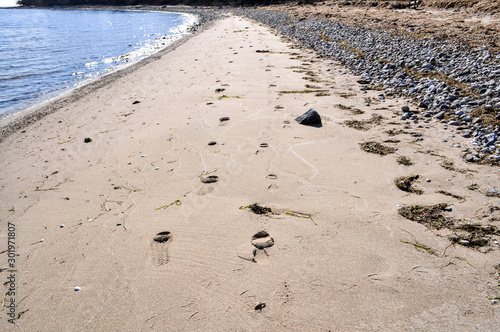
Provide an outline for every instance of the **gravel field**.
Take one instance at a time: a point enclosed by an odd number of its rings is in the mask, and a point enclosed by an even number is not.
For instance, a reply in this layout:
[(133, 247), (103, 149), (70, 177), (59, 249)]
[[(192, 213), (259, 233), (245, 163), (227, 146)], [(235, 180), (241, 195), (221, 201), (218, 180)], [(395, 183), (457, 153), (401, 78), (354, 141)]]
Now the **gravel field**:
[(319, 55), (339, 61), (361, 79), (357, 80), (367, 89), (379, 89), (385, 91), (379, 98), (406, 96), (414, 100), (420, 111), (403, 113), (402, 120), (419, 121), (429, 121), (438, 120), (456, 128), (464, 137), (472, 139), (472, 147), (463, 150), (463, 154), (467, 161), (497, 164), (500, 160), (500, 141), (497, 137), (500, 133), (500, 54), (495, 52), (485, 45), (471, 46), (465, 43), (428, 36), (418, 38), (411, 33), (397, 34), (381, 29), (369, 29), (360, 24), (349, 24), (331, 19), (323, 19), (312, 16), (306, 17), (285, 12), (256, 10), (233, 10), (235, 14), (243, 15), (273, 28), (300, 45), (315, 50)]

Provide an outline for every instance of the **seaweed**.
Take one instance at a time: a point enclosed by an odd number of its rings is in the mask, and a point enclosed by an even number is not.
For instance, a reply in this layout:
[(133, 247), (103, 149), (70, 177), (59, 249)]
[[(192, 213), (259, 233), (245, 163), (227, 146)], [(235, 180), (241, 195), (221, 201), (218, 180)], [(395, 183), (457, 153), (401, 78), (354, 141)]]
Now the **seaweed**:
[(476, 183), (474, 183), (466, 187), (468, 189), (472, 191), (477, 190), (479, 189), (479, 185)]
[(397, 163), (401, 165), (408, 166), (410, 166), (414, 164), (414, 163), (410, 158), (403, 156), (399, 156), (397, 159)]
[[(443, 229), (448, 229), (454, 233), (448, 237), (452, 244), (457, 244), (478, 250), (482, 247), (488, 246), (493, 236), (500, 236), (500, 231), (495, 225), (484, 225), (477, 223), (457, 224), (455, 220), (444, 215), (443, 212), (447, 209), (448, 205), (444, 203), (428, 206), (411, 206), (400, 208), (398, 211), (400, 215), (407, 219), (423, 224), (429, 228), (438, 230)], [(485, 253), (492, 249), (488, 249)]]
[(445, 195), (450, 196), (459, 200), (465, 200), (465, 197), (454, 194), (443, 190), (437, 190), (434, 192)]
[(373, 113), (371, 118), (367, 120), (347, 120), (343, 123), (352, 128), (365, 131), (369, 129), (373, 125), (378, 125), (382, 123), (383, 118), (380, 114)]
[(368, 141), (370, 142), (366, 142), (360, 143), (361, 149), (369, 153), (379, 154), (380, 155), (385, 156), (385, 155), (394, 153), (397, 149), (390, 147), (388, 147), (380, 143), (372, 141)]
[(470, 224), (464, 224), (455, 227), (455, 230), (460, 231), (449, 238), (453, 243), (457, 243), (463, 246), (476, 248), (485, 246), (489, 245), (491, 239), (491, 235), (500, 235), (498, 228), (492, 225)]
[(400, 177), (394, 180), (395, 185), (401, 190), (406, 192), (413, 193), (414, 193), (418, 195), (424, 194), (422, 189), (414, 188), (412, 183), (421, 177), (417, 174), (409, 176), (405, 177)]
[(413, 242), (406, 241), (400, 240), (403, 243), (413, 245), (417, 251), (422, 252), (423, 249), (425, 251), (432, 255), (437, 255), (436, 251), (430, 247), (424, 244), (417, 241)]
[(254, 203), (252, 204), (247, 206), (241, 207), (239, 208), (244, 210), (247, 209), (251, 210), (253, 213), (258, 214), (263, 214), (267, 215), (268, 214), (272, 214), (273, 212), (271, 208), (259, 205), (258, 203)]
[(444, 215), (445, 209), (448, 209), (448, 204), (445, 203), (435, 204), (436, 205), (424, 206), (418, 205), (403, 207), (398, 210), (398, 213), (403, 217), (410, 220), (415, 221), (426, 226), (426, 227), (438, 230), (445, 228), (453, 228), (454, 223), (452, 219)]
[(175, 200), (175, 201), (165, 205), (159, 207), (154, 210), (166, 209), (171, 206), (175, 204), (176, 205), (182, 205), (181, 201), (179, 200)]
[(439, 165), (447, 170), (462, 173), (466, 173), (467, 171), (468, 170), (460, 169), (456, 168), (453, 161), (449, 159), (445, 159)]

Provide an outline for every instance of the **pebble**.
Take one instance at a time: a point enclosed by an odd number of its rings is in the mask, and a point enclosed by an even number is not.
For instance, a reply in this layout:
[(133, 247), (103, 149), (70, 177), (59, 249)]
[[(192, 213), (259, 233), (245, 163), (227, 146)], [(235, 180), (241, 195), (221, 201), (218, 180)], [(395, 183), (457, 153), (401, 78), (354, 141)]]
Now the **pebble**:
[(81, 289), (81, 287), (77, 286), (75, 286), (74, 289), (76, 291), (80, 291)]

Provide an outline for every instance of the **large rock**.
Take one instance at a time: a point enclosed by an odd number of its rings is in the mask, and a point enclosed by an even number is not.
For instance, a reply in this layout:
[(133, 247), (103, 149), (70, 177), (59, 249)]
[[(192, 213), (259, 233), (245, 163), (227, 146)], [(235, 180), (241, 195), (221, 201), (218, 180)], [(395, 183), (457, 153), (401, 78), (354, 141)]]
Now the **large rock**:
[(305, 125), (321, 126), (322, 125), (321, 118), (317, 111), (311, 108), (306, 112), (295, 119), (298, 123)]

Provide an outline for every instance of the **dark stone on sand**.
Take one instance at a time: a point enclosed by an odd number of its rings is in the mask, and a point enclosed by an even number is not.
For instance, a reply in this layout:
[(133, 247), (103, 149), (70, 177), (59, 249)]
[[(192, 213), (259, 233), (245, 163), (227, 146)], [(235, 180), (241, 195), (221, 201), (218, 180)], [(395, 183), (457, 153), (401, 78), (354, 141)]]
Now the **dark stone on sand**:
[(408, 113), (410, 110), (409, 106), (403, 106), (402, 109), (403, 112)]
[(216, 145), (217, 144), (216, 141), (211, 141), (207, 144), (211, 146), (213, 145)]
[(372, 81), (365, 79), (360, 79), (356, 81), (359, 82), (357, 83), (364, 85), (368, 84)]
[(222, 117), (219, 119), (220, 121), (221, 122), (229, 121), (231, 119), (228, 117)]
[(137, 100), (132, 103), (134, 105), (139, 103), (141, 102)]
[(220, 93), (226, 90), (223, 88), (218, 88), (214, 91), (217, 93)]
[(305, 125), (321, 125), (322, 123), (321, 118), (317, 111), (311, 108), (306, 112), (295, 119), (298, 123)]
[(84, 139), (84, 143), (88, 143), (92, 142), (92, 139), (87, 137), (87, 138)]

